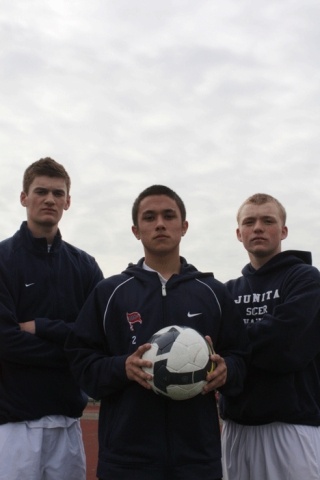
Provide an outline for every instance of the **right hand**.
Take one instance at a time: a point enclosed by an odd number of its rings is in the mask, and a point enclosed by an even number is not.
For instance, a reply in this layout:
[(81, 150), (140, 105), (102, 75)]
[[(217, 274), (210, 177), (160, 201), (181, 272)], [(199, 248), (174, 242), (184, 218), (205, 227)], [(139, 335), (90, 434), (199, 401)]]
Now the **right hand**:
[(126, 373), (129, 380), (135, 381), (143, 387), (147, 389), (151, 389), (151, 386), (148, 382), (148, 380), (152, 380), (153, 376), (145, 372), (141, 367), (152, 368), (152, 362), (142, 359), (143, 354), (151, 348), (151, 344), (147, 343), (138, 347), (138, 349), (131, 355), (127, 359), (125, 365)]

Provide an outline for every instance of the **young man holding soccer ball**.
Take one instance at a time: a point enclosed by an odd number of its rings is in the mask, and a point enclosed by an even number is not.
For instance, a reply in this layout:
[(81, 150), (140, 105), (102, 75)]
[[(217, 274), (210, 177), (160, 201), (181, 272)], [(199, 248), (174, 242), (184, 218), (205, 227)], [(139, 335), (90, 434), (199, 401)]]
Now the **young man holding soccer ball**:
[(255, 194), (242, 204), (237, 215), (237, 237), (248, 252), (250, 263), (242, 269), (243, 277), (228, 282), (227, 286), (240, 310), (247, 329), (252, 348), (252, 357), (243, 392), (234, 397), (221, 396), (221, 414), (225, 420), (222, 435), (224, 480), (297, 480), (306, 479), (319, 480), (320, 476), (320, 277), (319, 270), (311, 265), (311, 253), (298, 251), (281, 251), (281, 242), (287, 237), (286, 214), (284, 207), (272, 196), (264, 194)]
[[(83, 389), (95, 399), (101, 399), (99, 423), (99, 456), (97, 472), (99, 478), (105, 480), (196, 480), (219, 480), (222, 476), (219, 420), (214, 393), (218, 389), (226, 395), (238, 395), (242, 390), (248, 356), (248, 342), (245, 330), (233, 301), (224, 285), (214, 279), (213, 275), (201, 273), (179, 255), (180, 240), (188, 230), (185, 207), (180, 197), (168, 187), (155, 185), (143, 190), (134, 203), (132, 212), (134, 236), (143, 243), (144, 257), (135, 265), (130, 265), (123, 273), (111, 277), (100, 283), (87, 301), (66, 344), (72, 370)], [(149, 381), (153, 377), (142, 369), (153, 365), (141, 356), (150, 349), (149, 339), (158, 330), (171, 324), (191, 327), (210, 338), (217, 353), (210, 357), (216, 364), (215, 370), (209, 374), (202, 393), (188, 400), (177, 401), (153, 393)]]

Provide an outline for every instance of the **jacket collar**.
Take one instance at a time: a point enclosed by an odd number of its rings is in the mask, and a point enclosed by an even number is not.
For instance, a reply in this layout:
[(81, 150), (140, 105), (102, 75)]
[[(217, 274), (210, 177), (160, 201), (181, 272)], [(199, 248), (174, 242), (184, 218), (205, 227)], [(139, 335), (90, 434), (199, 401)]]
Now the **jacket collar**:
[[(21, 225), (19, 232), (21, 237), (22, 242), (28, 247), (26, 248), (37, 250), (37, 251), (47, 253), (48, 251), (48, 245), (46, 237), (40, 238), (35, 238), (32, 234), (27, 225), (27, 221), (23, 221)], [(60, 230), (58, 230), (50, 250), (52, 252), (59, 250), (61, 245), (62, 241)]]

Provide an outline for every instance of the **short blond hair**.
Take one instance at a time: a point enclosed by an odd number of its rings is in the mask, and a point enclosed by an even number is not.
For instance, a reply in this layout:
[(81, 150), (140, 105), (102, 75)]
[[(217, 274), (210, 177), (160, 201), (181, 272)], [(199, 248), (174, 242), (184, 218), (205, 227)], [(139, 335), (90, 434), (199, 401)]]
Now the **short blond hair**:
[(249, 204), (260, 205), (271, 202), (275, 204), (278, 208), (284, 226), (286, 223), (286, 211), (282, 204), (275, 198), (272, 196), (268, 194), (261, 193), (257, 193), (247, 198), (242, 204), (238, 210), (237, 215), (237, 221), (239, 225), (239, 220), (241, 212), (244, 206)]

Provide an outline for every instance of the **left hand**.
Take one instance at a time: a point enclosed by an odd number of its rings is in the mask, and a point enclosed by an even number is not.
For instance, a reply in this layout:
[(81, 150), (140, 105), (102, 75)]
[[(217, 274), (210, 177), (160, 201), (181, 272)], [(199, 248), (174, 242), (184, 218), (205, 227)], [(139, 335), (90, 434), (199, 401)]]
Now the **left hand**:
[[(227, 366), (225, 360), (218, 354), (215, 353), (209, 357), (216, 365), (215, 370), (207, 375), (207, 384), (203, 388), (202, 394), (206, 394), (217, 389), (225, 384), (227, 379)], [(211, 337), (205, 336), (206, 340), (212, 345)]]
[(34, 334), (36, 333), (35, 321), (33, 320), (29, 321), (27, 321), (19, 324), (21, 330), (29, 333)]

